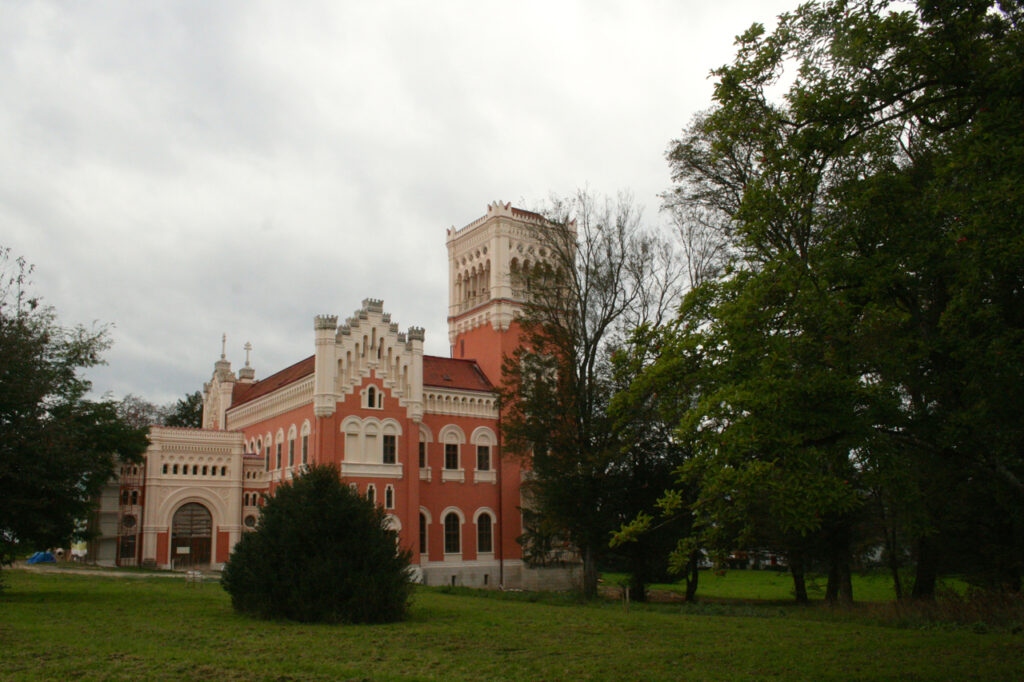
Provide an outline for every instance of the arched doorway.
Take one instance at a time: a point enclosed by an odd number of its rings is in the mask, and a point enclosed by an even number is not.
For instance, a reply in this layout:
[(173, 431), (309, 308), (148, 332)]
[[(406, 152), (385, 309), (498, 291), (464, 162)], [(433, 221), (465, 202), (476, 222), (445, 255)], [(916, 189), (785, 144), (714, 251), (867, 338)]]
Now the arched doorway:
[(195, 502), (185, 504), (175, 512), (172, 523), (171, 546), (172, 568), (190, 568), (208, 566), (211, 558), (212, 530), (212, 516), (205, 506)]

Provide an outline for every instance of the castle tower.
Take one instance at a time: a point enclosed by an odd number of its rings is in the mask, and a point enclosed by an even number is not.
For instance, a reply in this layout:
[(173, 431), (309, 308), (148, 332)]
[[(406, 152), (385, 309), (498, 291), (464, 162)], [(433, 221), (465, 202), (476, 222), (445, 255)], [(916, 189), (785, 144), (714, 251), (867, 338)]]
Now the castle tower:
[(449, 335), (452, 357), (476, 360), (494, 386), (500, 385), (502, 357), (518, 347), (520, 334), (515, 318), (522, 307), (524, 293), (519, 275), (539, 260), (539, 248), (534, 237), (536, 230), (544, 224), (544, 218), (539, 214), (512, 207), (510, 203), (496, 202), (489, 204), (485, 215), (460, 229), (449, 229), (447, 240), (449, 260)]

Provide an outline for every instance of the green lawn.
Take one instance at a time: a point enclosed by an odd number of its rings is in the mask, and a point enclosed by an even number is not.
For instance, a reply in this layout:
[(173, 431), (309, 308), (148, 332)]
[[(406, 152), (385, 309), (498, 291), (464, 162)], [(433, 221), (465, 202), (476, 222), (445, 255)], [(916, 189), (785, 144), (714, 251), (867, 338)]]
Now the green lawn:
[(5, 572), (9, 589), (0, 596), (0, 679), (116, 678), (233, 679), (734, 679), (739, 678), (840, 679), (863, 678), (946, 679), (1018, 679), (1024, 676), (1024, 635), (1003, 632), (979, 634), (968, 628), (903, 629), (871, 623), (865, 618), (837, 616), (824, 608), (744, 607), (726, 615), (678, 605), (636, 606), (627, 611), (614, 601), (582, 606), (564, 598), (532, 602), (532, 595), (474, 595), (462, 590), (418, 589), (409, 621), (387, 626), (327, 626), (257, 621), (235, 614), (219, 584), (189, 590), (183, 580), (162, 578), (117, 579), (88, 575), (43, 574), (18, 570)]
[[(701, 570), (698, 581), (698, 598), (786, 601), (793, 599), (793, 582), (790, 573), (770, 570), (731, 570), (719, 573), (708, 570)], [(891, 574), (878, 572), (865, 575), (854, 574), (852, 578), (855, 601), (872, 602), (889, 602), (895, 599)], [(812, 600), (823, 599), (827, 580), (825, 576), (809, 575), (806, 579), (808, 595)], [(681, 594), (685, 593), (685, 583), (652, 584), (650, 589), (674, 591)], [(626, 574), (606, 573), (602, 576), (606, 584), (613, 585), (624, 584), (627, 579)], [(950, 581), (950, 587), (962, 591), (964, 586), (957, 581)], [(903, 589), (909, 589), (910, 582), (906, 581)]]

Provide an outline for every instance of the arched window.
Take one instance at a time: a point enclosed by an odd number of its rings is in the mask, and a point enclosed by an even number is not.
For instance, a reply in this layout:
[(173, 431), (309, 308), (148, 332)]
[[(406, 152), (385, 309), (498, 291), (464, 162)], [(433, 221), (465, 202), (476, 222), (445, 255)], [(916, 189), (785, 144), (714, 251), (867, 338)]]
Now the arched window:
[(309, 421), (308, 420), (303, 423), (301, 431), (301, 464), (305, 465), (308, 464), (308, 449), (309, 437), (311, 430)]
[(137, 505), (138, 503), (138, 498), (139, 496), (138, 491), (132, 491), (131, 494), (131, 504), (133, 505)]
[(390, 485), (387, 485), (385, 491), (385, 509), (394, 509), (394, 487)]
[(175, 475), (179, 474), (178, 473), (178, 464), (174, 464), (173, 466), (172, 473)]
[(376, 407), (376, 394), (375, 389), (372, 385), (367, 390), (367, 407)]
[[(208, 565), (210, 561), (212, 540), (212, 515), (203, 505), (196, 503), (187, 503), (178, 509), (172, 518), (171, 539), (171, 548), (172, 566), (176, 568)], [(178, 551), (183, 548), (188, 548), (183, 551)]]
[(444, 550), (446, 554), (453, 554), (460, 553), (461, 549), (460, 536), (460, 518), (456, 513), (452, 512), (445, 516), (444, 523)]
[(367, 488), (366, 497), (371, 503), (375, 503), (375, 486), (371, 483)]
[(427, 523), (424, 515), (421, 511), (419, 514), (419, 553), (423, 555), (427, 555)]
[(121, 495), (121, 504), (126, 506), (129, 502), (129, 492), (127, 491), (123, 491)]
[(168, 472), (168, 466), (166, 463), (162, 465), (162, 474), (166, 475)]
[(487, 513), (481, 513), (477, 519), (477, 549), (478, 553), (489, 553), (493, 552), (492, 532), (492, 523), (491, 516)]
[(208, 467), (207, 465), (203, 465), (202, 470), (202, 475), (205, 476), (208, 474)]
[(443, 453), (444, 457), (443, 465), (445, 470), (452, 471), (457, 471), (461, 469), (460, 454), (460, 444), (467, 442), (464, 433), (459, 427), (450, 424), (445, 426), (439, 433), (438, 440), (444, 443)]

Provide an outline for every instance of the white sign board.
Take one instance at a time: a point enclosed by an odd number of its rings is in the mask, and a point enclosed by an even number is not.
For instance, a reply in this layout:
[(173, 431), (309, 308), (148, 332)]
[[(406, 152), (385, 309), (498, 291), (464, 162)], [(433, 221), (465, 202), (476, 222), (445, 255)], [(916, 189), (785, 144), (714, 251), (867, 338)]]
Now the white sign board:
[(186, 546), (180, 546), (176, 548), (176, 553), (179, 554), (189, 554), (190, 552), (190, 547)]

